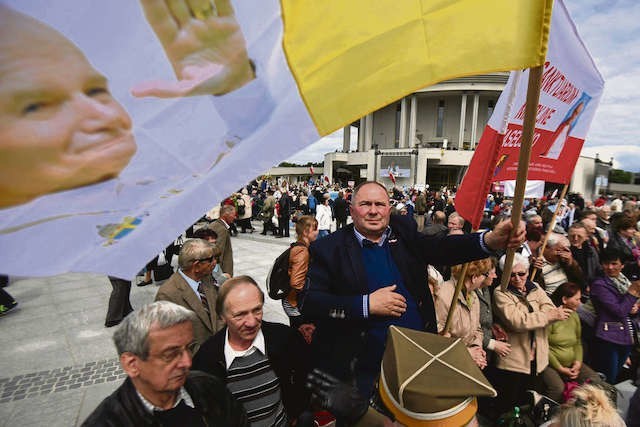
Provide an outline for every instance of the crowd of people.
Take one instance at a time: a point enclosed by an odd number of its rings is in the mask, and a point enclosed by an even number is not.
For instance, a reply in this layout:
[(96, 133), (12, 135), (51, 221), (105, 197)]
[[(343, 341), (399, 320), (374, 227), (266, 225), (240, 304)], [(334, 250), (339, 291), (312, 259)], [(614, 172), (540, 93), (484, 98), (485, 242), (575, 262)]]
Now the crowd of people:
[[(371, 181), (354, 188), (256, 181), (227, 198), (186, 233), (187, 239), (175, 249), (179, 267), (158, 289), (155, 303), (134, 311), (128, 301), (119, 307), (115, 340), (128, 381), (98, 407), (85, 425), (101, 425), (107, 418), (134, 425), (145, 420), (171, 425), (187, 418), (199, 426), (215, 414), (240, 425), (310, 425), (323, 408), (333, 413), (339, 425), (395, 425), (404, 417), (380, 399), (381, 366), (392, 326), (458, 339), (468, 351), (470, 362), (478, 368), (497, 392), (495, 397), (478, 397), (478, 412), (492, 424), (529, 403), (532, 389), (561, 405), (556, 425), (566, 425), (568, 403), (591, 396), (616, 400), (613, 385), (630, 378), (637, 381), (640, 290), (639, 206), (634, 199), (604, 197), (592, 202), (576, 194), (563, 201), (550, 197), (526, 201), (519, 228), (512, 230), (510, 202), (495, 194), (488, 197), (481, 229), (473, 231), (455, 209), (455, 192), (446, 190), (388, 188)], [(289, 254), (289, 289), (281, 301), (290, 325), (262, 321), (265, 296), (254, 277), (233, 275), (232, 235), (257, 231), (286, 239), (292, 225), (296, 235)], [(516, 251), (506, 287), (500, 285), (508, 248)], [(114, 291), (130, 285), (111, 277)], [(214, 380), (192, 370), (212, 374)], [(631, 407), (639, 404), (637, 391)], [(610, 420), (597, 425), (618, 425)], [(464, 422), (476, 425), (473, 416)], [(592, 402), (582, 406), (586, 414)], [(214, 395), (217, 403), (206, 401)]]

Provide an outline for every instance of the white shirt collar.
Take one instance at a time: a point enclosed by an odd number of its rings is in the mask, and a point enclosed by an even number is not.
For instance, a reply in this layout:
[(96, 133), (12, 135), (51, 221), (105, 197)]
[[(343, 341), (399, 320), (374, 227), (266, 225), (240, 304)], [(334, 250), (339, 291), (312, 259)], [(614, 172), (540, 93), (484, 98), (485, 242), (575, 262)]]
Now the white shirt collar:
[[(391, 227), (387, 226), (380, 239), (376, 244), (378, 246), (383, 246), (385, 242), (391, 233)], [(363, 245), (363, 241), (367, 238), (362, 234), (354, 227), (354, 232), (355, 236), (359, 243), (362, 248)]]
[(225, 333), (224, 354), (227, 371), (231, 365), (233, 361), (236, 357), (241, 357), (246, 356), (251, 354), (256, 350), (260, 351), (263, 355), (267, 355), (266, 354), (265, 342), (263, 333), (261, 329), (258, 332), (252, 343), (247, 350), (237, 351), (232, 348), (229, 343), (229, 331), (227, 326)]
[(200, 295), (198, 291), (199, 282), (189, 277), (180, 269), (178, 269), (178, 272), (188, 284), (199, 298)]
[(222, 223), (223, 222), (224, 225), (226, 229), (229, 229), (230, 226), (229, 225), (225, 220), (220, 217), (219, 219)]
[[(195, 409), (195, 407), (192, 399), (184, 387), (181, 387), (174, 403), (171, 409), (175, 408), (183, 399), (185, 404), (190, 407)], [(149, 413), (153, 413), (155, 411), (166, 411), (164, 409), (157, 407), (146, 399), (144, 397), (136, 388), (136, 392), (142, 403), (144, 407)]]

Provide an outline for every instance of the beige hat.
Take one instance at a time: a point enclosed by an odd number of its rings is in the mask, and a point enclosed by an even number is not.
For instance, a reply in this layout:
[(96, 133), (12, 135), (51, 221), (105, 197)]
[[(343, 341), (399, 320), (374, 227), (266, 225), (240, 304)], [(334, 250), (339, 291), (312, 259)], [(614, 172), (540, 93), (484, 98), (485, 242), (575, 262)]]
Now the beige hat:
[(379, 390), (383, 402), (400, 423), (408, 426), (449, 427), (466, 425), (472, 420), (477, 410), (476, 396), (497, 396), (496, 392), (472, 359), (464, 343), (459, 338), (446, 338), (438, 335), (394, 326), (390, 326), (384, 355), (382, 363)]

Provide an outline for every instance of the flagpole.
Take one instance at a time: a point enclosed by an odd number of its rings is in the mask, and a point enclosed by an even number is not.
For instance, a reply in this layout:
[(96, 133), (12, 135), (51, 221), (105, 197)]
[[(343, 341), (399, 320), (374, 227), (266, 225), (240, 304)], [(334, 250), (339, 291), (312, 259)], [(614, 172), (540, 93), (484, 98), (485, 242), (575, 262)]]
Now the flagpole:
[[(536, 114), (540, 96), (540, 90), (543, 67), (537, 66), (529, 70), (529, 76), (524, 119), (518, 166), (518, 170), (513, 202), (511, 213), (511, 220), (514, 234), (517, 230), (521, 219), (529, 165), (531, 156), (531, 150), (532, 142), (535, 131)], [(505, 291), (509, 282), (515, 251), (515, 249), (507, 249), (505, 262), (501, 282), (501, 289)]]
[(469, 263), (465, 263), (462, 269), (461, 276), (457, 282), (456, 286), (450, 306), (448, 312), (447, 317), (444, 328), (441, 333), (441, 335), (446, 335), (450, 328), (452, 320), (453, 314), (457, 305), (456, 303), (460, 294), (466, 278)]
[[(548, 240), (556, 224), (557, 217), (561, 206), (560, 204), (565, 197), (568, 189), (568, 184), (565, 184), (562, 190), (561, 194), (559, 198), (559, 204), (556, 208), (554, 212), (551, 220), (549, 224), (548, 229), (545, 235), (542, 246), (540, 248), (539, 254), (542, 254), (545, 249), (547, 245)], [(539, 269), (535, 268), (531, 271), (530, 280), (533, 281)]]

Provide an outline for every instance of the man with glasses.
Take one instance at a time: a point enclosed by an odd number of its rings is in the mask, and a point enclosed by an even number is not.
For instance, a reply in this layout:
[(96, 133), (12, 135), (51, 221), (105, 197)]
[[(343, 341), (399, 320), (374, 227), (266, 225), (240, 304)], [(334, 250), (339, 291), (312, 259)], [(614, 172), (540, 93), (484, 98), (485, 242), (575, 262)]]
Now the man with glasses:
[(202, 372), (190, 372), (194, 347), (192, 322), (195, 318), (193, 312), (170, 302), (160, 301), (145, 306), (126, 317), (114, 334), (114, 342), (120, 358), (121, 365), (128, 377), (122, 385), (102, 402), (84, 422), (82, 426), (131, 426), (152, 425), (175, 426), (212, 426), (217, 425), (244, 426), (248, 425), (245, 411), (229, 392), (220, 380)]
[(214, 266), (214, 247), (203, 239), (191, 239), (184, 243), (178, 257), (179, 268), (159, 289), (156, 296), (156, 301), (163, 300), (172, 302), (182, 306), (194, 312), (196, 316), (193, 322), (193, 335), (198, 347), (208, 338), (217, 332), (222, 326), (222, 322), (218, 317), (216, 310), (217, 289), (212, 280), (212, 270)]

